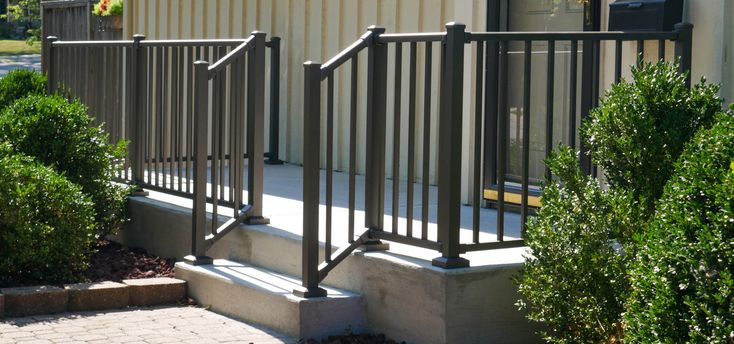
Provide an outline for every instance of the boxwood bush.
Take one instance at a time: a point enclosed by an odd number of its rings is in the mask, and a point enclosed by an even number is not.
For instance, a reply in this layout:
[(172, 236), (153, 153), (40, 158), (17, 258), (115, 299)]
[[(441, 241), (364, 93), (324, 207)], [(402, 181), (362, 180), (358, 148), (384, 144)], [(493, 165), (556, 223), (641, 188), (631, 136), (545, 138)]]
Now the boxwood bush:
[(734, 106), (730, 111), (719, 115), (716, 124), (711, 128), (698, 132), (677, 163), (675, 175), (666, 186), (656, 214), (647, 231), (639, 237), (641, 249), (632, 264), (631, 279), (633, 289), (626, 314), (627, 342), (694, 343), (734, 343)]
[(122, 159), (125, 155), (125, 142), (109, 144), (106, 135), (101, 128), (93, 126), (85, 106), (78, 101), (69, 101), (59, 96), (40, 96), (32, 95), (17, 101), (0, 114), (0, 139), (9, 142), (15, 151), (32, 157), (64, 174), (70, 181), (80, 185), (83, 192), (91, 197), (94, 204), (97, 236), (103, 236), (116, 230), (122, 223), (125, 217), (125, 198), (129, 188), (111, 183), (115, 173), (121, 166)]
[(46, 94), (47, 80), (46, 76), (36, 71), (21, 69), (11, 71), (0, 79), (0, 111), (6, 107), (10, 106), (17, 100), (25, 97), (29, 95), (42, 95)]
[(94, 213), (91, 202), (78, 186), (72, 183), (51, 168), (41, 165), (32, 158), (16, 154), (8, 145), (0, 144), (0, 286), (21, 283), (53, 283), (73, 281), (87, 265), (89, 251), (94, 235)]
[(643, 202), (647, 210), (652, 210), (655, 200), (661, 196), (665, 182), (670, 178), (674, 164), (684, 147), (699, 127), (710, 123), (716, 113), (721, 110), (722, 100), (716, 95), (719, 89), (717, 85), (708, 84), (703, 80), (689, 91), (685, 83), (686, 75), (679, 72), (677, 63), (644, 63), (640, 68), (632, 67), (632, 81), (622, 80), (607, 91), (599, 106), (591, 112), (589, 120), (583, 123), (581, 133), (582, 138), (589, 148), (594, 163), (602, 168), (610, 185), (626, 189)]
[(582, 175), (576, 154), (567, 148), (561, 148), (546, 163), (557, 178), (545, 184), (542, 193), (543, 206), (527, 225), (526, 243), (532, 252), (526, 259), (525, 268), (517, 280), (523, 299), (518, 304), (527, 311), (530, 319), (544, 323), (548, 329), (543, 334), (546, 341), (560, 343), (609, 343), (622, 341), (626, 330), (623, 324), (625, 304), (632, 287), (629, 277), (629, 265), (642, 242), (634, 238), (646, 230), (648, 222), (655, 213), (655, 203), (674, 170), (674, 165), (685, 145), (699, 127), (710, 124), (717, 112), (721, 110), (721, 100), (716, 94), (719, 87), (702, 82), (689, 90), (685, 85), (685, 75), (679, 73), (677, 65), (661, 62), (632, 69), (632, 81), (622, 81), (609, 90), (599, 105), (582, 124), (581, 136), (594, 162), (600, 166), (610, 185), (604, 189), (597, 180)]

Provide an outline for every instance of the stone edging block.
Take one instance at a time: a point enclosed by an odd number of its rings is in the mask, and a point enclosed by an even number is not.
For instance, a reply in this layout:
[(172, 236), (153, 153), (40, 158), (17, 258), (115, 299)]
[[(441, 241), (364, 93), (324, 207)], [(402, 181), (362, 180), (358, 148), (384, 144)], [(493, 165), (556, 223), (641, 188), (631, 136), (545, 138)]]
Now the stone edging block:
[(65, 285), (64, 288), (68, 293), (68, 310), (73, 311), (96, 310), (121, 308), (128, 307), (130, 299), (130, 291), (127, 285), (120, 283), (107, 281), (96, 283), (82, 283)]
[(186, 293), (186, 281), (173, 278), (162, 277), (160, 278), (136, 279), (130, 280), (123, 280), (123, 283), (130, 287), (130, 305), (137, 306), (149, 306), (175, 303), (185, 297)]
[(0, 293), (4, 294), (5, 303), (4, 310), (5, 316), (10, 317), (15, 317), (33, 315), (59, 313), (67, 310), (68, 300), (68, 296), (67, 291), (61, 288), (52, 286), (33, 286), (31, 287), (26, 287), (6, 288), (0, 289)]
[(7, 288), (0, 288), (0, 318), (7, 317), (19, 317), (35, 315), (59, 313), (69, 311), (98, 310), (122, 308), (129, 306), (147, 306), (173, 304), (185, 297), (186, 293), (186, 281), (173, 278), (151, 278), (147, 279), (124, 280), (123, 283), (109, 282), (68, 284), (63, 288), (51, 286), (38, 286)]

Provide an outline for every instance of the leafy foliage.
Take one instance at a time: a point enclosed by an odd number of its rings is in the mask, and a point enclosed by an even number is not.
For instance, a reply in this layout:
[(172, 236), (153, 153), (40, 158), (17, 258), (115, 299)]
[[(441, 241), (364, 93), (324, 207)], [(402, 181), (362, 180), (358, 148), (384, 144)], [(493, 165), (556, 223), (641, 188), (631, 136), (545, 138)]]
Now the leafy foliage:
[(70, 102), (59, 96), (30, 96), (16, 102), (0, 114), (0, 139), (9, 142), (15, 151), (32, 157), (64, 174), (70, 181), (80, 185), (84, 193), (91, 197), (96, 215), (96, 232), (98, 236), (103, 236), (117, 230), (125, 218), (125, 199), (130, 189), (112, 183), (115, 173), (121, 166), (122, 159), (125, 155), (125, 142), (109, 144), (106, 135), (100, 127), (92, 126), (92, 119), (88, 117), (86, 107), (77, 101)]
[(47, 77), (40, 73), (32, 70), (19, 69), (11, 71), (0, 79), (0, 110), (12, 105), (15, 101), (29, 95), (41, 95), (46, 94)]
[(29, 157), (15, 154), (7, 144), (0, 144), (0, 285), (5, 285), (12, 282), (27, 281), (34, 283), (53, 283), (73, 281), (78, 277), (80, 271), (86, 267), (89, 248), (93, 240), (94, 212), (88, 197), (83, 194), (78, 186), (70, 182), (51, 168), (43, 166)]
[(616, 194), (604, 191), (596, 180), (582, 173), (576, 153), (567, 147), (561, 147), (545, 162), (559, 180), (551, 182), (543, 188), (543, 206), (527, 225), (526, 243), (533, 253), (527, 257), (523, 273), (517, 280), (520, 292), (526, 301), (521, 301), (520, 306), (528, 311), (530, 320), (546, 323), (548, 330), (541, 335), (551, 343), (604, 342), (614, 342), (621, 337), (621, 315), (624, 304), (624, 296), (630, 289), (625, 275), (626, 261), (612, 237), (636, 223), (625, 213), (631, 198), (623, 194)]
[(15, 3), (7, 7), (7, 14), (0, 16), (0, 19), (9, 19), (25, 27), (26, 37), (26, 42), (28, 45), (32, 45), (40, 41), (42, 32), (40, 27), (41, 23), (40, 4), (41, 0), (16, 0)]
[(717, 122), (712, 128), (698, 132), (676, 164), (676, 173), (666, 186), (664, 194), (658, 205), (658, 210), (648, 230), (637, 239), (644, 244), (631, 267), (631, 280), (633, 288), (626, 317), (628, 342), (699, 343), (734, 343), (734, 106), (728, 112), (717, 115)]
[(627, 341), (623, 315), (630, 292), (642, 285), (630, 283), (630, 265), (645, 242), (641, 240), (655, 211), (656, 203), (674, 170), (674, 164), (697, 129), (710, 123), (721, 108), (721, 99), (716, 95), (718, 87), (701, 82), (690, 90), (685, 85), (685, 75), (679, 73), (676, 65), (660, 62), (633, 69), (631, 82), (623, 81), (607, 92), (599, 108), (592, 111), (588, 120), (582, 123), (581, 136), (594, 161), (604, 172), (609, 183), (608, 188), (602, 188), (599, 182), (582, 174), (576, 155), (569, 148), (561, 148), (545, 162), (557, 178), (544, 186), (542, 194), (543, 206), (527, 225), (526, 243), (533, 254), (527, 258), (524, 271), (517, 281), (524, 299), (519, 305), (527, 310), (529, 319), (545, 323), (548, 329), (543, 335), (550, 343), (576, 343), (646, 342), (644, 334)]
[(673, 170), (672, 166), (682, 151), (685, 144), (700, 126), (708, 124), (721, 108), (722, 100), (716, 95), (719, 86), (708, 84), (703, 80), (689, 91), (685, 84), (686, 75), (679, 73), (677, 64), (659, 63), (644, 63), (640, 68), (632, 67), (632, 82), (623, 80), (608, 91), (598, 108), (592, 111), (589, 120), (582, 125), (581, 136), (589, 148), (594, 162), (603, 169), (610, 185), (628, 190), (636, 197), (641, 199), (647, 210), (652, 210), (655, 200), (660, 197), (665, 183), (670, 177)]

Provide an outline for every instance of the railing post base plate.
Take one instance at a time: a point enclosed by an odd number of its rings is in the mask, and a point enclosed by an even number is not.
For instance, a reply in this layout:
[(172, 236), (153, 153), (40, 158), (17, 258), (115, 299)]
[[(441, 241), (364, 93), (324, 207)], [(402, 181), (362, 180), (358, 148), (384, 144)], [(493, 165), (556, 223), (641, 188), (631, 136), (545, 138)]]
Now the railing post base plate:
[(136, 196), (140, 196), (145, 197), (149, 196), (149, 192), (145, 190), (141, 187), (136, 187), (131, 193), (130, 195), (135, 197)]
[(470, 266), (470, 262), (466, 259), (461, 257), (449, 258), (451, 257), (439, 257), (432, 260), (432, 265), (438, 267), (446, 269), (461, 268)]
[(386, 251), (390, 249), (389, 243), (385, 243), (379, 240), (372, 239), (368, 239), (365, 243), (358, 248), (359, 251), (365, 252), (382, 251)]
[(284, 163), (284, 161), (276, 158), (277, 159), (271, 159), (269, 158), (265, 160), (264, 163), (268, 165), (283, 165)]
[(263, 225), (270, 224), (270, 220), (268, 217), (258, 216), (251, 216), (253, 217), (248, 217), (245, 221), (246, 224), (255, 225)]
[(194, 266), (205, 265), (210, 265), (213, 263), (213, 259), (211, 257), (205, 256), (200, 256), (188, 255), (184, 257), (183, 262)]
[(293, 294), (298, 297), (304, 298), (325, 297), (327, 296), (327, 292), (325, 289), (318, 287), (310, 288), (302, 287), (298, 287), (293, 290)]

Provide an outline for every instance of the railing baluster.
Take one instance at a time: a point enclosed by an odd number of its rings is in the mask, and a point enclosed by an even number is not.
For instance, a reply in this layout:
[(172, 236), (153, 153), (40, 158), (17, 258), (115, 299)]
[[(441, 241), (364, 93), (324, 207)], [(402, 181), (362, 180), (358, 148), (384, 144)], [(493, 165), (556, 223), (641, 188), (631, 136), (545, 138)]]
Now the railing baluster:
[(570, 74), (569, 97), (570, 95), (569, 104), (569, 125), (568, 129), (569, 147), (574, 148), (576, 147), (576, 126), (577, 100), (577, 87), (578, 57), (578, 41), (575, 40), (571, 41), (570, 64)]
[(270, 135), (269, 140), (270, 144), (267, 164), (276, 165), (283, 164), (283, 161), (279, 159), (279, 127), (280, 121), (279, 112), (280, 96), (279, 98), (280, 84), (280, 37), (272, 37), (270, 41), (270, 128)]
[(164, 47), (160, 47), (156, 49), (157, 51), (156, 66), (157, 70), (156, 99), (156, 116), (157, 120), (156, 125), (157, 133), (155, 141), (156, 143), (155, 147), (156, 155), (155, 173), (156, 183), (157, 186), (161, 187), (161, 181), (165, 186), (164, 165), (163, 141), (164, 139), (164, 106), (164, 90), (165, 86), (164, 71)]
[(689, 23), (679, 23), (674, 25), (674, 31), (678, 32), (678, 37), (675, 41), (675, 56), (680, 59), (679, 64), (679, 69), (681, 73), (686, 73), (686, 86), (690, 88), (691, 82), (691, 75), (690, 75), (692, 56), (692, 35), (693, 25)]
[(475, 244), (479, 242), (480, 223), (480, 213), (482, 188), (481, 184), (482, 128), (483, 113), (482, 109), (483, 101), (484, 49), (484, 42), (478, 41), (476, 47), (475, 96), (475, 116), (474, 120), (473, 153), (473, 164), (472, 201), (472, 240)]
[[(221, 78), (219, 81), (219, 92), (214, 96), (218, 98), (219, 106), (219, 111), (214, 115), (217, 115), (219, 119), (218, 135), (219, 155), (217, 161), (219, 165), (219, 198), (222, 202), (227, 199), (225, 189), (225, 173), (227, 160), (226, 157), (226, 143), (225, 143), (227, 111), (226, 93), (225, 92), (227, 86), (228, 76), (227, 70), (230, 69), (227, 67), (219, 72)], [(217, 47), (215, 54), (217, 61), (226, 55), (226, 47)]]
[(666, 41), (664, 40), (658, 40), (658, 58), (660, 61), (664, 61), (665, 60), (666, 52), (665, 53), (666, 47), (665, 48)]
[(325, 238), (325, 262), (331, 262), (332, 240), (332, 225), (333, 191), (333, 148), (334, 107), (334, 80), (333, 73), (329, 73), (327, 80), (327, 115), (326, 138), (326, 214), (325, 225), (326, 229)]
[(636, 57), (638, 67), (644, 60), (644, 40), (637, 40), (637, 57)]
[(356, 205), (355, 204), (356, 193), (355, 189), (356, 179), (356, 158), (357, 112), (358, 71), (358, 54), (351, 58), (350, 95), (350, 104), (349, 155), (349, 183), (348, 206), (349, 210), (348, 227), (348, 240), (350, 244), (354, 242), (355, 212)]
[(402, 43), (395, 43), (395, 81), (394, 112), (393, 139), (393, 146), (392, 187), (392, 233), (398, 234), (399, 202), (400, 178), (400, 142), (401, 120), (401, 110), (402, 64)]
[(432, 60), (432, 42), (425, 42), (424, 71), (424, 104), (423, 127), (422, 168), (422, 209), (421, 216), (422, 220), (421, 229), (421, 239), (428, 240), (429, 203), (430, 151), (431, 112)]
[(498, 134), (497, 189), (497, 241), (500, 242), (504, 241), (505, 190), (506, 164), (507, 147), (508, 145), (507, 138), (508, 94), (507, 90), (508, 82), (508, 47), (509, 45), (507, 41), (500, 41), (499, 52), (499, 74), (498, 117)]
[(411, 41), (410, 45), (409, 72), (409, 82), (408, 139), (407, 185), (406, 196), (406, 233), (408, 237), (413, 237), (414, 201), (415, 175), (415, 157), (416, 123), (416, 93), (417, 43)]
[[(545, 142), (545, 158), (549, 157), (552, 151), (553, 145), (554, 103), (555, 65), (555, 40), (549, 40), (548, 43), (547, 66), (547, 78), (546, 89), (547, 93), (546, 98), (546, 119)], [(550, 170), (546, 165), (545, 174), (546, 181), (551, 181), (552, 175)]]
[(619, 83), (621, 79), (622, 67), (622, 57), (623, 57), (622, 53), (623, 41), (621, 40), (617, 40), (615, 44), (615, 70), (614, 77), (615, 83)]
[(522, 186), (521, 209), (521, 229), (523, 234), (528, 215), (529, 179), (529, 167), (530, 137), (531, 97), (531, 71), (532, 45), (532, 41), (526, 39), (524, 53), (524, 75), (523, 98), (523, 113), (522, 136), (523, 145), (522, 154)]

